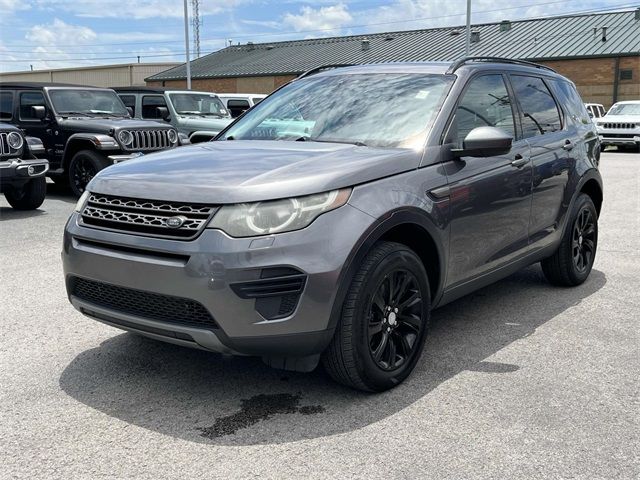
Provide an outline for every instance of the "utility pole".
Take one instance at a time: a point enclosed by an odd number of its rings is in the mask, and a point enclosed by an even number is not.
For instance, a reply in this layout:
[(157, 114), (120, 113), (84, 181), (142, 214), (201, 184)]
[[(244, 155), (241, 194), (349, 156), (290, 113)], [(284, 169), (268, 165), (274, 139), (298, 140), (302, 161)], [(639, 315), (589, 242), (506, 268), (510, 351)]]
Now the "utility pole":
[(189, 19), (188, 10), (188, 0), (184, 0), (184, 16), (185, 38), (185, 45), (186, 67), (186, 79), (187, 89), (190, 90), (191, 88), (191, 75), (189, 47), (189, 26), (188, 17)]
[(471, 31), (471, 0), (467, 0), (466, 23), (466, 43), (465, 56), (470, 56)]
[(199, 0), (191, 0), (192, 8), (192, 19), (193, 33), (194, 49), (195, 57), (199, 58), (201, 54), (200, 43), (200, 30), (201, 22), (199, 14)]

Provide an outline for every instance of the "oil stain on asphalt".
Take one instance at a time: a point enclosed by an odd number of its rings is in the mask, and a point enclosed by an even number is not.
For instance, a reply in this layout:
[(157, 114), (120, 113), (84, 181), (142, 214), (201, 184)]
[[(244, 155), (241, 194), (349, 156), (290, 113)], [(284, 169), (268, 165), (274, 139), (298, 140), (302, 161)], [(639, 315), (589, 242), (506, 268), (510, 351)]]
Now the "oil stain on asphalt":
[(260, 422), (268, 419), (278, 414), (292, 414), (299, 413), (305, 415), (317, 414), (325, 411), (324, 407), (318, 405), (306, 406), (300, 406), (301, 394), (292, 395), (294, 394), (282, 393), (284, 394), (260, 394), (247, 399), (241, 400), (241, 407), (240, 411), (230, 415), (217, 418), (213, 426), (202, 428), (198, 428), (202, 436), (211, 439), (233, 434), (242, 429), (247, 428)]

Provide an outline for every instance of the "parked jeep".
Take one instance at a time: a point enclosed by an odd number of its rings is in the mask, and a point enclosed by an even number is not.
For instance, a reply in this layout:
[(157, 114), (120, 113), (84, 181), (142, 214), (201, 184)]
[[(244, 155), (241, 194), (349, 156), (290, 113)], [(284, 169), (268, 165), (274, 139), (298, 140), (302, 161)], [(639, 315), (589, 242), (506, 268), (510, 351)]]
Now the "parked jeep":
[(178, 143), (178, 133), (173, 127), (149, 121), (134, 120), (115, 92), (110, 89), (47, 83), (32, 83), (0, 82), (1, 120), (11, 123), (24, 130), (26, 134), (40, 138), (43, 142), (50, 167), (48, 174), (57, 183), (69, 184), (74, 194), (79, 196), (96, 173), (109, 165), (138, 157), (145, 153), (177, 147)]
[(170, 90), (154, 87), (116, 87), (114, 89), (135, 118), (163, 121), (167, 122), (176, 127), (179, 132), (189, 138), (190, 143), (209, 141), (233, 121), (229, 111), (215, 94), (208, 92), (202, 92), (186, 90)]
[(32, 137), (25, 137), (21, 131), (12, 125), (0, 123), (0, 192), (4, 193), (6, 199), (13, 208), (21, 210), (30, 210), (38, 208), (43, 202), (46, 194), (46, 182), (45, 175), (49, 168), (49, 162), (45, 159), (39, 159), (35, 157), (44, 154), (44, 146), (39, 139)]
[(598, 119), (596, 124), (601, 143), (603, 149), (608, 145), (614, 145), (620, 148), (631, 148), (640, 152), (640, 100), (626, 101), (615, 103), (604, 116)]

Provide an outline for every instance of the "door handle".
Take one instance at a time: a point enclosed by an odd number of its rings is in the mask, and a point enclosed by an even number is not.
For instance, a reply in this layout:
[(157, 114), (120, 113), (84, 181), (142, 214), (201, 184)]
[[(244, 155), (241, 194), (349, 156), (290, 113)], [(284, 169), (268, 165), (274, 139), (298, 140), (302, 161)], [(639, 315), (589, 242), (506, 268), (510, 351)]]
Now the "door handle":
[(529, 161), (522, 156), (523, 155), (517, 154), (514, 159), (511, 163), (511, 166), (518, 168), (521, 168), (525, 166), (528, 162)]
[(574, 146), (572, 142), (571, 141), (567, 139), (564, 144), (562, 148), (567, 151), (568, 151), (572, 150)]

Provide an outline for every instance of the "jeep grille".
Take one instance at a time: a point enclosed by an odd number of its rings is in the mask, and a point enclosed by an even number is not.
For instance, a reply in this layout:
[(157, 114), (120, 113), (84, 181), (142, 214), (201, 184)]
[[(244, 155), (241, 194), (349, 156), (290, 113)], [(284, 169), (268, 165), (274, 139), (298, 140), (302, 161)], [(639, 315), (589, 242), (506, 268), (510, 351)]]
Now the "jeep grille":
[(7, 137), (10, 132), (2, 132), (0, 135), (0, 157), (11, 157), (18, 156), (21, 154), (23, 147), (19, 149), (14, 149), (9, 146)]
[(633, 123), (605, 123), (603, 128), (616, 129), (633, 129), (635, 128), (635, 124)]
[[(118, 197), (92, 193), (81, 213), (81, 221), (84, 226), (138, 235), (187, 240), (194, 238), (202, 231), (218, 207), (210, 205), (199, 205)], [(167, 220), (179, 217), (180, 226), (169, 227)]]
[(161, 150), (173, 147), (177, 145), (170, 142), (168, 136), (169, 130), (163, 129), (165, 130), (131, 130), (133, 137), (133, 141), (131, 145), (127, 146), (127, 150), (142, 151), (152, 151)]

